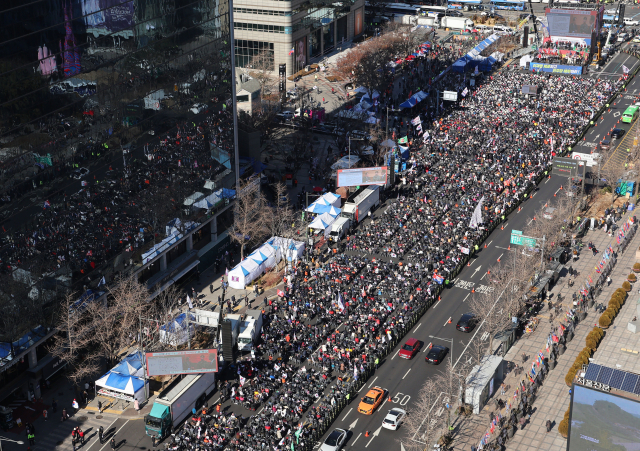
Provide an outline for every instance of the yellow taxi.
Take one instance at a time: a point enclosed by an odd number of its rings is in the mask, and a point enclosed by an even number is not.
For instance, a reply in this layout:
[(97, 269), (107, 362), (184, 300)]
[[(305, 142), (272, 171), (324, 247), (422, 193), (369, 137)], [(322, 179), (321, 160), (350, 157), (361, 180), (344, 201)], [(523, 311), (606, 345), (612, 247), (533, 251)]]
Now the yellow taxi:
[(379, 405), (383, 402), (385, 393), (384, 390), (378, 387), (373, 387), (375, 388), (370, 389), (367, 393), (361, 400), (358, 407), (358, 412), (367, 415), (371, 415)]

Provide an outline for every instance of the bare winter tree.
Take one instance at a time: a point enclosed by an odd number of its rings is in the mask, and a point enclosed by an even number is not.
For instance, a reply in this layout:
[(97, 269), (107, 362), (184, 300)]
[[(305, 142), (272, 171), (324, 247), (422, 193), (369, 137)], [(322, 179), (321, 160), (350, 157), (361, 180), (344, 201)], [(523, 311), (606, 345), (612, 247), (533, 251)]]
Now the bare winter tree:
[(272, 51), (264, 50), (251, 57), (249, 68), (246, 69), (250, 76), (254, 79), (258, 81), (261, 87), (261, 92), (262, 96), (268, 95), (276, 91), (278, 84), (278, 80), (274, 73), (274, 55)]
[(75, 304), (77, 300), (77, 294), (73, 293), (68, 295), (60, 307), (57, 326), (59, 333), (54, 336), (54, 342), (48, 350), (52, 355), (65, 361), (68, 366), (67, 377), (76, 385), (84, 379), (93, 375), (100, 369), (100, 356), (93, 345), (92, 316), (87, 314), (87, 306), (95, 299), (87, 299), (86, 303)]
[(443, 413), (442, 407), (444, 383), (441, 377), (427, 378), (419, 393), (415, 402), (409, 410), (406, 417), (404, 425), (406, 430), (405, 437), (402, 442), (405, 448), (420, 451), (427, 449), (431, 449), (431, 445), (437, 441), (441, 428), (445, 425), (446, 417)]
[(616, 150), (616, 148), (612, 146), (612, 150), (600, 160), (603, 164), (598, 172), (600, 175), (600, 180), (604, 181), (611, 191), (611, 206), (614, 203), (617, 196), (616, 189), (618, 185), (618, 181), (622, 178), (628, 170), (628, 167), (626, 167), (625, 162), (614, 157)]
[(105, 359), (108, 365), (114, 364), (122, 351), (137, 341), (139, 334), (140, 317), (144, 314), (149, 307), (147, 300), (149, 296), (147, 288), (134, 277), (127, 277), (117, 281), (107, 289), (108, 299), (106, 305), (99, 303), (91, 303), (86, 310), (91, 317), (92, 342), (97, 353)]
[(272, 185), (275, 195), (274, 206), (268, 209), (266, 217), (271, 236), (277, 236), (287, 238), (292, 238), (295, 232), (296, 228), (291, 226), (296, 222), (297, 215), (291, 205), (288, 195), (287, 189), (284, 184), (280, 182)]
[(234, 221), (229, 230), (230, 239), (240, 245), (241, 253), (241, 259), (243, 259), (246, 246), (250, 245), (259, 241), (269, 230), (265, 210), (266, 202), (263, 195), (260, 190), (260, 184), (251, 182), (239, 182), (234, 207)]

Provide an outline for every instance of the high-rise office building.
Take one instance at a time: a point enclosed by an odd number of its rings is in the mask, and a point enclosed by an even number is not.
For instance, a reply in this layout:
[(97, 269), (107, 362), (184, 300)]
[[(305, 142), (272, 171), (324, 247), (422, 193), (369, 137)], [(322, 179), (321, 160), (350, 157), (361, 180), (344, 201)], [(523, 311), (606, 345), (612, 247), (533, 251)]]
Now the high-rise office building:
[(277, 71), (280, 64), (287, 64), (287, 74), (290, 75), (304, 68), (312, 58), (317, 58), (333, 50), (342, 43), (364, 33), (364, 0), (348, 0), (334, 3), (316, 0), (237, 0), (233, 2), (234, 16), (236, 67), (251, 68), (258, 65), (262, 68), (266, 67), (265, 61), (272, 62), (273, 72)]

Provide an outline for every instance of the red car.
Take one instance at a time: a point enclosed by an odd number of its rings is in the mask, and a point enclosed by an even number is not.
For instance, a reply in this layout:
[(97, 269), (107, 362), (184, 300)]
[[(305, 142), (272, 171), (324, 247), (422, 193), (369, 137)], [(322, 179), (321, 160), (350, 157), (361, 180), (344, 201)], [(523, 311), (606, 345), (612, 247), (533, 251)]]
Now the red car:
[(409, 338), (403, 346), (399, 352), (399, 357), (407, 359), (412, 359), (416, 355), (420, 348), (421, 342), (413, 338)]

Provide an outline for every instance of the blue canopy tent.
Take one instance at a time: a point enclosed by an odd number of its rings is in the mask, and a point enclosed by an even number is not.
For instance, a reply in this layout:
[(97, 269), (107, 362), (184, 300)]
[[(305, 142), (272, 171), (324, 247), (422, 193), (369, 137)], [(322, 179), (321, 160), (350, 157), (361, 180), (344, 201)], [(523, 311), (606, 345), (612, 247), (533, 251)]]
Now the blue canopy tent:
[(145, 355), (140, 351), (136, 351), (126, 357), (117, 365), (95, 382), (96, 389), (98, 393), (104, 396), (114, 398), (123, 399), (130, 402), (137, 400), (140, 402), (146, 400), (146, 396), (143, 360)]
[(413, 99), (414, 98), (409, 98), (408, 100), (400, 104), (400, 108), (411, 108), (418, 104), (417, 100)]
[(466, 70), (467, 64), (467, 60), (464, 58), (459, 58), (451, 67), (452, 72), (462, 73)]

